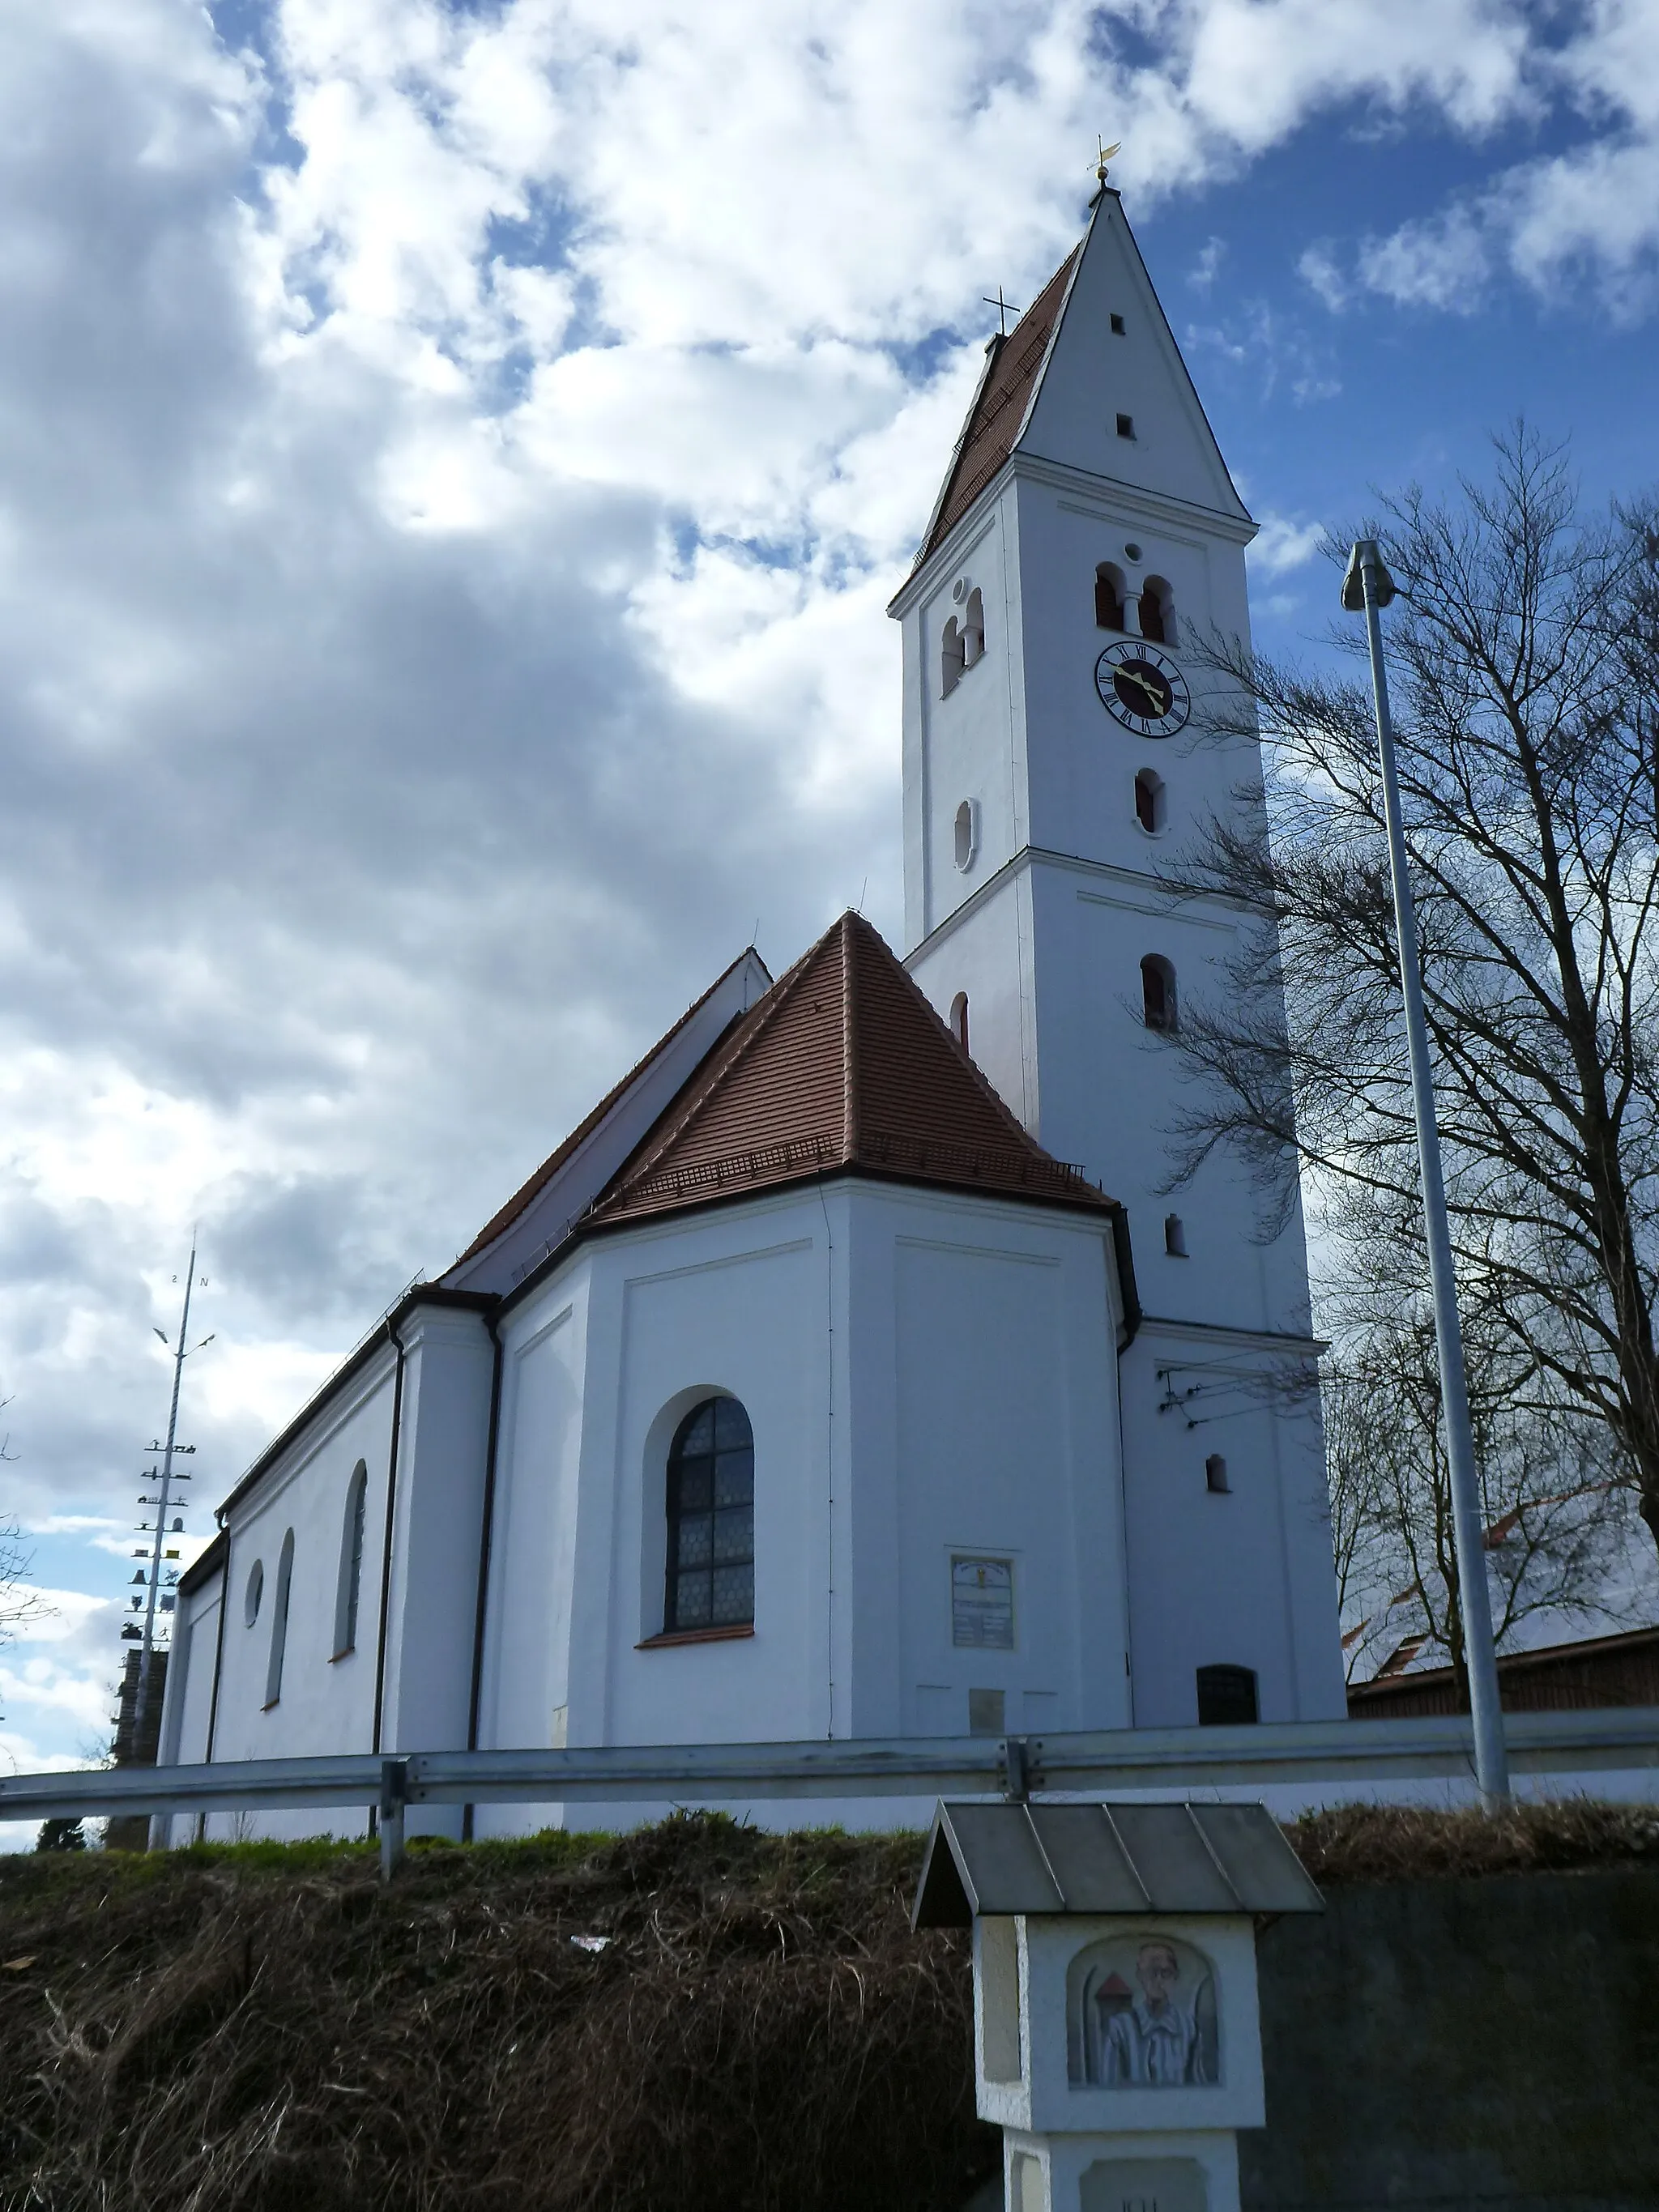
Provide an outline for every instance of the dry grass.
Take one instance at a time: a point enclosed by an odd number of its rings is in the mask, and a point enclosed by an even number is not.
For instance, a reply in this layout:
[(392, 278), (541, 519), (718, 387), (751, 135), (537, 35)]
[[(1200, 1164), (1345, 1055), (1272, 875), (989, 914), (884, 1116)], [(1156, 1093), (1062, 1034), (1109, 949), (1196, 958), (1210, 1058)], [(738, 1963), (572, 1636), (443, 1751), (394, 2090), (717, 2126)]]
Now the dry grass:
[[(416, 1850), (387, 1892), (364, 1847), (248, 1845), (161, 1855), (0, 1858), (0, 2212), (954, 2212), (998, 2160), (998, 2137), (973, 2117), (969, 1979), (963, 1938), (908, 1931), (920, 1838), (763, 1834), (696, 1815), (619, 1838), (550, 1836), (528, 1843)], [(1579, 1802), (1522, 1809), (1507, 1820), (1358, 1805), (1308, 1817), (1288, 1831), (1310, 1870), (1324, 1884), (1659, 1863), (1659, 1813)], [(570, 1942), (579, 1933), (611, 1939), (596, 1954)]]
[(1659, 1868), (1659, 1808), (1613, 1804), (1581, 1797), (1517, 1806), (1503, 1818), (1489, 1818), (1474, 1808), (1453, 1812), (1400, 1806), (1346, 1805), (1305, 1815), (1285, 1831), (1310, 1875), (1318, 1882), (1382, 1882), (1588, 1869), (1637, 1863)]
[[(693, 1816), (625, 1837), (416, 1853), (385, 1893), (365, 1851), (311, 1851), (299, 1871), (277, 1872), (271, 1852), (178, 1854), (164, 1861), (0, 1862), (0, 1914), (6, 1957), (33, 1961), (0, 1973), (0, 2204), (61, 2211), (331, 2212), (334, 2206), (619, 2212), (957, 2206), (999, 2158), (998, 2138), (973, 2117), (969, 1984), (963, 1939), (908, 1932), (917, 1839), (764, 1835)], [(598, 1954), (571, 1943), (578, 1932), (611, 1938)]]

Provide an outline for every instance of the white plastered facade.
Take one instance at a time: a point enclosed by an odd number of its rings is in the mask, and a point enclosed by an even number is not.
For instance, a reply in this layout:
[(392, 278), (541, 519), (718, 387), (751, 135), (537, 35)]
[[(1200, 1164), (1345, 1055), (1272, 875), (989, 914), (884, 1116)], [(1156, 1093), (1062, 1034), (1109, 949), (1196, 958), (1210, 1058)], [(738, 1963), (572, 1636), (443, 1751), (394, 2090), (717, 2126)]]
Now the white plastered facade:
[[(313, 1753), (965, 1735), (974, 1711), (1012, 1734), (1194, 1722), (1199, 1668), (1249, 1668), (1265, 1720), (1338, 1716), (1344, 1707), (1317, 1404), (1279, 1386), (1313, 1351), (1301, 1219), (1261, 1244), (1248, 1183), (1218, 1157), (1176, 1197), (1164, 1192), (1179, 1081), (1172, 1057), (1139, 1019), (1139, 960), (1169, 959), (1182, 994), (1201, 993), (1242, 919), (1218, 902), (1171, 903), (1153, 871), (1206, 811), (1260, 805), (1255, 749), (1134, 738), (1108, 718), (1095, 691), (1094, 571), (1103, 561), (1170, 586), (1177, 629), (1249, 634), (1243, 550), (1251, 534), (1116, 202), (1097, 210), (1014, 453), (894, 602), (902, 624), (905, 902), (908, 968), (942, 1018), (966, 994), (974, 1059), (1030, 1132), (1127, 1206), (1140, 1315), (1100, 1212), (842, 1175), (585, 1235), (572, 1226), (768, 977), (745, 954), (608, 1103), (526, 1206), (429, 1293), (416, 1292), (231, 1498), (222, 1567), (185, 1582), (164, 1717), (163, 1758), (181, 1761)], [(664, 1644), (665, 1464), (678, 1419), (709, 1393), (739, 1397), (754, 1428), (756, 1597), (753, 1635)], [(953, 1641), (951, 1565), (957, 1554), (1012, 1561), (1012, 1648), (963, 1648)], [(941, 696), (941, 632), (971, 582), (985, 609), (985, 654)], [(367, 1479), (356, 1638), (337, 1648), (349, 1485), (360, 1462)], [(927, 1807), (891, 1800), (861, 1807), (756, 1803), (760, 1820), (916, 1820)], [(267, 1697), (275, 1570), (291, 1528), (294, 1560), (280, 1696)], [(1135, 817), (1133, 775), (1149, 765), (1164, 782), (1167, 830), (1151, 838)], [(361, 1809), (266, 1818), (264, 1832), (361, 1832)], [(563, 1807), (477, 1808), (476, 1833), (534, 1829)], [(627, 1825), (660, 1808), (572, 1805), (573, 1825)], [(959, 867), (954, 823), (969, 801), (975, 849)], [(1165, 1254), (1164, 1216), (1182, 1216), (1188, 1256)], [(459, 1808), (425, 1808), (410, 1826), (453, 1829)], [(266, 1594), (250, 1626), (246, 1590), (258, 1559)], [(1225, 1493), (1206, 1486), (1209, 1456), (1225, 1459)]]

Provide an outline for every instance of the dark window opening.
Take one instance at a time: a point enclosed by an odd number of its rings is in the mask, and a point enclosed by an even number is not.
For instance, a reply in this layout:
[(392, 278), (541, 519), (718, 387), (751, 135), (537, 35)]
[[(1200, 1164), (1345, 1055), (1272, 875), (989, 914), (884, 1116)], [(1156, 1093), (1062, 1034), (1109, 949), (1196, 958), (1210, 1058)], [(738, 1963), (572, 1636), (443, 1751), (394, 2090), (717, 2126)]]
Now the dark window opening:
[(945, 624), (941, 649), (941, 696), (949, 696), (961, 678), (965, 668), (965, 642), (956, 618), (952, 616)]
[(1207, 1492), (1216, 1494), (1227, 1494), (1231, 1487), (1228, 1479), (1226, 1461), (1221, 1454), (1212, 1454), (1206, 1457), (1205, 1469)]
[(1133, 419), (1130, 414), (1120, 412), (1116, 416), (1116, 434), (1120, 438), (1133, 439), (1134, 435)]
[(1155, 835), (1163, 830), (1165, 819), (1164, 799), (1164, 787), (1161, 779), (1151, 769), (1137, 772), (1134, 785), (1135, 812), (1140, 827), (1149, 834)]
[(1252, 1669), (1237, 1665), (1218, 1664), (1196, 1669), (1199, 1724), (1224, 1726), (1257, 1723), (1259, 1717), (1256, 1675)]
[(1111, 332), (1115, 335), (1126, 335), (1126, 325), (1124, 317), (1120, 313), (1114, 313), (1110, 314), (1109, 320)]
[(1172, 589), (1162, 578), (1147, 577), (1143, 585), (1139, 602), (1141, 635), (1150, 641), (1173, 647), (1177, 641)]
[(985, 625), (981, 592), (976, 586), (969, 595), (964, 610), (962, 629), (963, 659), (964, 670), (974, 666), (983, 656), (985, 649)]
[(1143, 982), (1143, 1011), (1146, 1027), (1166, 1033), (1173, 1033), (1177, 1026), (1177, 1015), (1175, 971), (1169, 961), (1158, 956), (1149, 956), (1140, 963)]
[(1121, 633), (1125, 628), (1125, 580), (1121, 571), (1110, 564), (1103, 563), (1096, 568), (1095, 605), (1097, 627)]
[(1184, 1225), (1181, 1218), (1172, 1213), (1165, 1218), (1164, 1225), (1165, 1250), (1167, 1255), (1173, 1256), (1188, 1256)]
[(958, 992), (952, 1000), (950, 1013), (950, 1027), (965, 1054), (969, 1048), (969, 1000), (966, 994)]
[(735, 1398), (721, 1397), (705, 1400), (682, 1420), (671, 1448), (667, 1470), (667, 1547), (665, 1632), (752, 1625), (754, 1610), (753, 1439), (744, 1407)]

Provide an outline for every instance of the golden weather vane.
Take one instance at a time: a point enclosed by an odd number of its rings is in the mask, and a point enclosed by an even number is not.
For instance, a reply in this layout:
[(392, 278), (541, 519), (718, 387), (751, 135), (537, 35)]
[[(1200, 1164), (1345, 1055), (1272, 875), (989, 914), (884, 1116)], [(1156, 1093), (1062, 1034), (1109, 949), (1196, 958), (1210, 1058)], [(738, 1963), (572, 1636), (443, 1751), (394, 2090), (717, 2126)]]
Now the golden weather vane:
[(1109, 147), (1097, 134), (1097, 161), (1096, 173), (1099, 184), (1103, 188), (1107, 182), (1109, 161), (1121, 151), (1121, 142), (1115, 142)]

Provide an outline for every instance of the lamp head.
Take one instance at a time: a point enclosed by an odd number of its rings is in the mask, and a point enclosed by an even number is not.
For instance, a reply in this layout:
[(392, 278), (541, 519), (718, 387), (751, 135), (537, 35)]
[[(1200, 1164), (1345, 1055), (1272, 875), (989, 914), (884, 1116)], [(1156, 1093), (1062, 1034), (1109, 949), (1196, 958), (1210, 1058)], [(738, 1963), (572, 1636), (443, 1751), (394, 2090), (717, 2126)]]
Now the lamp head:
[(1379, 609), (1389, 605), (1395, 595), (1395, 586), (1383, 562), (1377, 543), (1368, 539), (1355, 542), (1341, 585), (1341, 605), (1346, 611), (1362, 611), (1365, 605), (1365, 575), (1370, 574), (1373, 599)]

